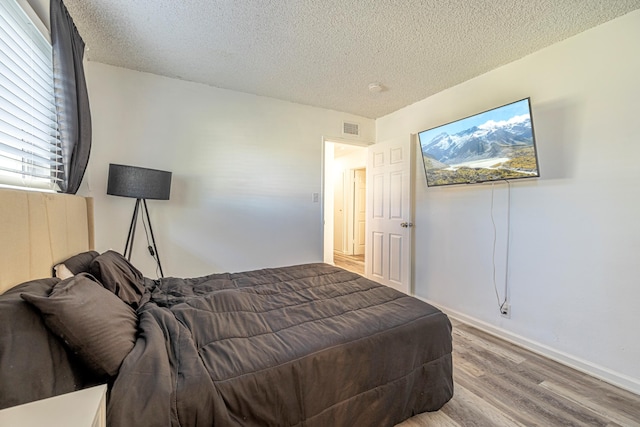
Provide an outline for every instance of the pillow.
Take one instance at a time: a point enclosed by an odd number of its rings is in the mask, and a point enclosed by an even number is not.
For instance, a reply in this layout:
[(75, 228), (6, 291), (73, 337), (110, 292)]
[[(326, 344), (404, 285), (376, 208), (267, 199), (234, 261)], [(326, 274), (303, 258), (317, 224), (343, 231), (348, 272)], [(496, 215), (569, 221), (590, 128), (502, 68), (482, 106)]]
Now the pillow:
[[(81, 273), (90, 271), (90, 265), (94, 258), (100, 254), (95, 251), (86, 251), (73, 256), (69, 258), (58, 264), (63, 264), (69, 271), (75, 275)], [(53, 274), (57, 277), (61, 277), (60, 276)], [(56, 269), (57, 265), (53, 267)]]
[(22, 283), (0, 295), (0, 409), (71, 392), (85, 387), (98, 384), (103, 377), (98, 377), (92, 372), (65, 346), (63, 342), (46, 327), (39, 311), (20, 297), (21, 292), (46, 297), (60, 280), (56, 278), (49, 278)]
[(20, 296), (40, 311), (48, 328), (62, 339), (72, 351), (79, 355), (88, 367), (98, 374), (116, 375), (123, 360), (133, 347), (136, 339), (137, 319), (135, 312), (115, 296), (104, 288), (90, 274), (82, 273), (58, 283), (48, 297), (30, 293), (21, 293)]
[(117, 295), (120, 299), (134, 308), (137, 308), (141, 299), (145, 292), (144, 279), (142, 273), (131, 264), (128, 260), (118, 253), (110, 250), (96, 257), (92, 262), (90, 266), (90, 271), (102, 284), (107, 289)]

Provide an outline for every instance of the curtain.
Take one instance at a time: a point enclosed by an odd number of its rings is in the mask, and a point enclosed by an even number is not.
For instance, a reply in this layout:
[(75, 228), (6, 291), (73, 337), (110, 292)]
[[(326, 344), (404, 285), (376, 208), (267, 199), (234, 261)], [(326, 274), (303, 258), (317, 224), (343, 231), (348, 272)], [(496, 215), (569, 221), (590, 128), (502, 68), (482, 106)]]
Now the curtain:
[(62, 153), (62, 170), (59, 176), (61, 180), (59, 184), (61, 192), (75, 194), (80, 186), (88, 163), (91, 147), (91, 120), (88, 96), (83, 66), (84, 42), (78, 32), (73, 21), (62, 0), (50, 0), (51, 35), (53, 52), (53, 63), (54, 89)]

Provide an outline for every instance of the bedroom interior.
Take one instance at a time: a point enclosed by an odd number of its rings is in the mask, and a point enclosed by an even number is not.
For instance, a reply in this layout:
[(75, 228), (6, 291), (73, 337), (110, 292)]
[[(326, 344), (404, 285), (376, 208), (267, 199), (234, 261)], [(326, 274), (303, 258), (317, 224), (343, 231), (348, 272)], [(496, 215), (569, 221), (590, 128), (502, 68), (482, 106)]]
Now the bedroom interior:
[[(482, 69), (473, 67), (478, 57), (451, 49), (451, 55), (467, 54), (468, 70), (443, 87), (423, 89), (428, 76), (466, 69), (466, 63), (440, 58), (439, 64), (414, 73), (414, 85), (369, 73), (358, 89), (345, 69), (345, 85), (333, 79), (324, 82), (318, 102), (304, 101), (307, 90), (270, 69), (245, 89), (200, 81), (172, 68), (152, 68), (162, 57), (146, 34), (149, 19), (177, 31), (169, 11), (113, 2), (110, 16), (105, 1), (64, 1), (88, 45), (84, 62), (93, 128), (91, 156), (79, 190), (89, 212), (81, 249), (54, 242), (63, 232), (49, 226), (66, 217), (67, 211), (43, 225), (37, 221), (16, 228), (11, 221), (21, 215), (0, 205), (2, 228), (10, 230), (7, 239), (25, 244), (0, 259), (2, 286), (9, 287), (35, 277), (51, 277), (52, 265), (86, 249), (121, 251), (131, 219), (131, 199), (107, 196), (108, 164), (131, 164), (172, 171), (171, 200), (148, 203), (165, 274), (138, 235), (131, 259), (146, 278), (191, 277), (322, 262), (335, 243), (327, 244), (328, 200), (333, 191), (326, 183), (326, 141), (366, 146), (385, 141), (405, 141), (422, 131), (520, 99), (531, 98), (541, 178), (509, 183), (428, 187), (420, 154), (414, 157), (412, 237), (412, 296), (443, 311), (453, 323), (454, 398), (442, 410), (409, 418), (403, 426), (465, 424), (465, 419), (493, 419), (496, 425), (525, 425), (548, 404), (576, 425), (639, 425), (640, 345), (631, 332), (639, 320), (635, 302), (640, 300), (638, 252), (640, 233), (636, 185), (638, 178), (635, 115), (639, 91), (640, 58), (636, 53), (640, 30), (640, 1), (622, 1), (613, 15), (589, 17), (577, 31), (563, 33), (555, 39), (513, 39), (527, 50)], [(510, 5), (476, 30), (489, 32), (501, 19), (514, 18), (526, 31), (537, 25), (570, 25), (539, 11), (558, 6), (542, 1), (531, 4), (527, 21)], [(230, 49), (203, 48), (194, 54), (220, 61), (219, 79), (230, 78), (229, 68), (260, 64), (240, 59), (244, 43), (219, 35), (229, 27), (212, 30)], [(514, 414), (482, 390), (497, 387), (532, 403)], [(380, 58), (412, 72), (409, 52), (401, 62), (385, 43), (382, 53), (364, 61), (373, 70), (384, 67)], [(55, 253), (19, 272), (15, 267), (24, 253), (52, 244)], [(386, 27), (396, 27), (402, 18), (383, 13), (374, 7), (363, 16), (379, 15), (389, 24), (375, 21), (381, 37), (390, 37)], [(500, 293), (503, 278), (508, 284), (509, 317), (502, 316), (495, 299), (496, 275)], [(344, 61), (317, 49), (316, 67), (339, 70)], [(261, 25), (240, 24), (256, 41), (273, 29), (266, 18)], [(300, 98), (273, 95), (283, 80), (298, 90)], [(134, 66), (123, 62), (141, 45), (150, 56)], [(462, 5), (449, 19), (468, 18), (479, 10)], [(47, 15), (48, 1), (28, 1), (40, 16)], [(314, 38), (349, 37), (351, 29), (329, 25), (336, 35)], [(344, 135), (344, 122), (358, 123), (359, 135)], [(381, 79), (384, 90), (371, 94), (366, 84)], [(414, 99), (397, 104), (396, 92), (413, 92)], [(261, 17), (291, 13), (275, 6)], [(341, 93), (351, 100), (340, 106), (331, 94)], [(24, 227), (41, 226), (24, 241)], [(167, 49), (188, 64), (194, 59)], [(317, 74), (310, 71), (304, 85), (317, 80)], [(309, 29), (307, 21), (290, 31)], [(301, 59), (310, 60), (303, 50), (295, 50)], [(225, 10), (235, 21), (238, 9)], [(125, 49), (117, 59), (115, 45)], [(412, 55), (424, 52), (407, 47)], [(591, 1), (586, 11), (597, 9)]]

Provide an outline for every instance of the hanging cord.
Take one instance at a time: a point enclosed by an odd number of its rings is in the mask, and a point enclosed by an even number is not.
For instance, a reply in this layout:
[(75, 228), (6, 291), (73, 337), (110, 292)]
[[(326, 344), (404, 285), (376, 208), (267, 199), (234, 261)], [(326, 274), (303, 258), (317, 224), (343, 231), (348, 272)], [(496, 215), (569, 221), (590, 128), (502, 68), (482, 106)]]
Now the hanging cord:
[(143, 226), (145, 233), (148, 249), (148, 250), (150, 254), (156, 262), (156, 269), (155, 271), (158, 278), (160, 277), (159, 270), (159, 265), (158, 256), (153, 247), (151, 244), (148, 231), (146, 220), (146, 216), (142, 214), (142, 220)]
[(506, 247), (505, 265), (504, 286), (504, 300), (500, 298), (497, 285), (496, 260), (497, 230), (493, 213), (494, 205), (494, 192), (495, 184), (492, 182), (491, 205), (491, 219), (493, 227), (493, 249), (492, 253), (493, 273), (493, 283), (499, 310), (501, 313), (508, 300), (508, 295), (509, 285), (508, 281), (509, 273), (510, 234), (510, 208), (511, 190), (510, 181), (505, 180), (508, 188), (507, 197), (507, 224)]

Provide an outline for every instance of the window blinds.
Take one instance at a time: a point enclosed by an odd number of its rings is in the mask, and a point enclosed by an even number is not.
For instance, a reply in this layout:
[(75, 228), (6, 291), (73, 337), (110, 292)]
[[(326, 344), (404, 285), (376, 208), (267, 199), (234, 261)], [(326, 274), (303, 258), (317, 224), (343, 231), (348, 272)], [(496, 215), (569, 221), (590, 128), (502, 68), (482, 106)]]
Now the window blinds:
[(62, 167), (62, 160), (54, 97), (51, 45), (15, 0), (2, 0), (0, 4), (0, 184), (18, 186), (54, 189), (58, 174)]

